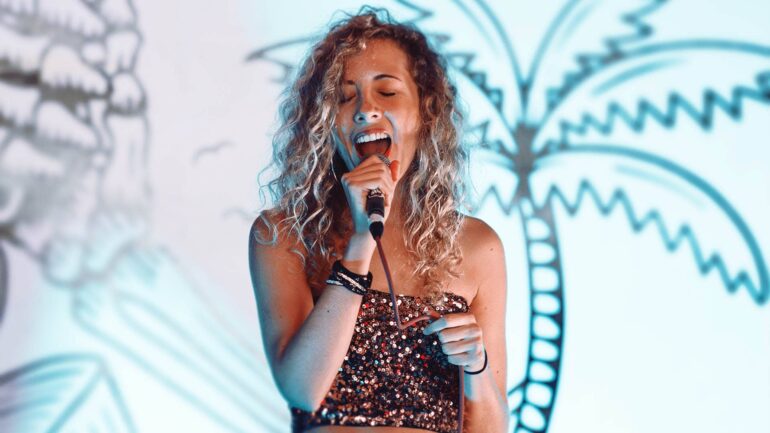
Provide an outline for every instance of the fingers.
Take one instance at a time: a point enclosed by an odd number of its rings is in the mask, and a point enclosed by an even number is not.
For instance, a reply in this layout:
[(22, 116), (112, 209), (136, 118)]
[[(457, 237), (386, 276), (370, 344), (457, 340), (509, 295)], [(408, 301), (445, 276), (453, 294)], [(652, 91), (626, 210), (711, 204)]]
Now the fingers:
[(467, 339), (475, 339), (481, 337), (481, 328), (475, 324), (470, 324), (457, 327), (447, 328), (435, 332), (439, 340), (442, 344)]
[(442, 316), (440, 319), (435, 320), (425, 327), (423, 331), (426, 335), (449, 327), (455, 327), (468, 324), (476, 324), (475, 316), (471, 313), (453, 313)]
[(375, 154), (373, 154), (368, 157), (361, 162), (356, 168), (363, 168), (374, 165), (381, 164), (386, 167), (388, 166)]
[(441, 317), (425, 327), (423, 331), (426, 335), (435, 334), (441, 343), (442, 352), (447, 355), (447, 361), (458, 366), (468, 367), (480, 364), (484, 356), (484, 347), (481, 327), (476, 323), (475, 316), (471, 313), (452, 313)]
[(480, 340), (471, 339), (473, 340), (463, 340), (451, 342), (446, 343), (442, 345), (442, 350), (445, 354), (450, 355), (454, 355), (464, 353), (475, 353), (478, 351), (480, 354), (482, 350), (481, 347)]
[(360, 164), (353, 170), (343, 175), (342, 178), (348, 185), (353, 184), (366, 189), (373, 189), (379, 187), (388, 191), (392, 192), (395, 186), (392, 177), (392, 170), (377, 157), (373, 155)]
[(442, 345), (463, 340), (481, 341), (482, 337), (481, 327), (476, 323), (475, 316), (471, 313), (453, 313), (445, 315), (426, 326), (423, 330), (424, 335), (429, 335), (435, 333)]
[(391, 174), (393, 181), (396, 182), (399, 180), (400, 176), (399, 172), (400, 162), (396, 160), (392, 161), (390, 166)]
[[(356, 169), (360, 168), (362, 169), (370, 167), (378, 167), (380, 163), (386, 167), (388, 167), (387, 165), (383, 163), (377, 155), (372, 155), (366, 159), (359, 164)], [(400, 163), (397, 159), (391, 162), (389, 168), (391, 176), (391, 178), (395, 183), (400, 177), (399, 169), (400, 167)]]
[(451, 355), (447, 355), (447, 361), (452, 364), (460, 366), (467, 367), (480, 363), (484, 356), (483, 354), (483, 350), (479, 350), (478, 353), (474, 352), (466, 352), (458, 354)]
[(378, 187), (383, 193), (385, 202), (384, 213), (384, 219), (388, 218), (390, 208), (395, 191), (395, 183), (399, 176), (399, 165), (397, 161), (387, 165), (377, 154), (371, 155), (355, 166), (345, 148), (344, 144), (340, 139), (338, 128), (333, 128), (333, 138), (338, 149), (338, 153), (342, 154), (350, 170), (341, 176), (341, 181), (351, 212), (356, 232), (361, 233), (368, 232), (368, 218), (365, 210), (368, 192)]
[(386, 177), (390, 177), (391, 171), (384, 163), (375, 164), (377, 163), (365, 166), (362, 165), (357, 167), (353, 170), (349, 172), (354, 175), (359, 174), (363, 174), (375, 172), (379, 173)]
[(345, 173), (341, 179), (349, 185), (354, 184), (359, 187), (365, 189), (372, 189), (380, 187), (382, 189), (386, 189), (391, 192), (394, 188), (393, 182), (387, 174), (381, 170), (377, 170), (366, 173)]

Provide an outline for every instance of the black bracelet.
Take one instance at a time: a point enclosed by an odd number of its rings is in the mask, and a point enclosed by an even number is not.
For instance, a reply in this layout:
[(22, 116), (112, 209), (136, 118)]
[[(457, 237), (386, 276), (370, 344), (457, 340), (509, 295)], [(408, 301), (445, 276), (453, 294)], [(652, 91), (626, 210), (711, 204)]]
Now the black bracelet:
[(372, 274), (370, 271), (366, 276), (352, 272), (343, 266), (340, 260), (336, 260), (333, 265), (331, 273), (325, 283), (344, 287), (353, 292), (360, 295), (365, 295), (371, 286), (372, 280)]
[(478, 374), (484, 371), (487, 367), (488, 363), (488, 359), (486, 349), (484, 349), (485, 360), (484, 361), (483, 367), (479, 370), (474, 372), (464, 371), (465, 374), (474, 375)]

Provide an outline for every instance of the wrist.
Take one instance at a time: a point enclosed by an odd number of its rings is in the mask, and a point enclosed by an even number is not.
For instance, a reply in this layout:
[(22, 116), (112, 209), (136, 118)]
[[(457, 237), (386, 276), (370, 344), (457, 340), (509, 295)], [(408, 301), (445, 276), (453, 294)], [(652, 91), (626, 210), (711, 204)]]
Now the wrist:
[(366, 275), (358, 274), (345, 267), (341, 260), (336, 260), (333, 265), (331, 273), (325, 283), (336, 286), (341, 286), (358, 295), (365, 295), (371, 286), (372, 278), (371, 272), (368, 272)]
[(468, 366), (463, 369), (465, 374), (473, 375), (481, 373), (487, 369), (488, 363), (488, 358), (487, 354), (486, 349), (484, 349), (483, 356), (482, 360), (481, 360), (475, 365)]
[(341, 261), (345, 267), (353, 272), (364, 275), (368, 272), (372, 256), (376, 247), (376, 243), (369, 232), (364, 233), (354, 233), (349, 240)]

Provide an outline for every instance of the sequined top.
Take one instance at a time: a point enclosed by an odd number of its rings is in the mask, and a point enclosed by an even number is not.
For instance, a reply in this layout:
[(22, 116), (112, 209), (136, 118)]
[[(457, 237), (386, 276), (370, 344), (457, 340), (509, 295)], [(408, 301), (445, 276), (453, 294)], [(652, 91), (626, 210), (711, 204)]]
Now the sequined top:
[[(457, 432), (458, 398), (458, 367), (448, 362), (436, 333), (425, 336), (422, 331), (430, 322), (422, 321), (402, 331), (396, 325), (389, 292), (370, 290), (364, 295), (358, 314), (352, 339), (347, 353), (329, 391), (318, 409), (313, 413), (291, 407), (293, 433), (298, 433), (319, 425), (384, 426), (419, 428), (441, 433)], [(405, 322), (428, 312), (430, 305), (440, 314), (469, 311), (465, 298), (447, 291), (439, 302), (431, 304), (419, 297), (398, 294), (397, 301), (401, 320)]]

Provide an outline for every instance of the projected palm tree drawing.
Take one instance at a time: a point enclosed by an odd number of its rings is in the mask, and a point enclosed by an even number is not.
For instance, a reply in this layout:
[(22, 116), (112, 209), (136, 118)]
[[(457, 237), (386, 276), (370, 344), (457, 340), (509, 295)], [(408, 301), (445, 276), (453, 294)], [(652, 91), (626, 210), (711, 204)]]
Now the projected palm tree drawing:
[[(508, 215), (519, 214), (526, 243), (529, 279), (529, 342), (524, 378), (515, 378), (508, 391), (514, 431), (547, 432), (555, 406), (563, 351), (565, 293), (554, 204), (559, 202), (571, 216), (590, 202), (605, 216), (621, 210), (636, 234), (651, 226), (670, 253), (687, 246), (701, 275), (717, 274), (728, 293), (750, 297), (759, 306), (766, 305), (770, 291), (766, 261), (750, 226), (726, 196), (682, 162), (653, 151), (642, 134), (653, 128), (674, 131), (684, 125), (709, 131), (717, 114), (739, 123), (746, 103), (770, 104), (770, 48), (747, 43), (717, 40), (683, 40), (657, 44), (647, 43), (654, 30), (644, 20), (660, 9), (664, 1), (629, 2), (623, 1), (569, 2), (556, 14), (537, 50), (529, 71), (523, 74), (506, 31), (485, 2), (467, 0), (440, 5), (427, 1), (394, 1), (393, 6), (410, 12), (409, 20), (430, 36), (448, 60), (461, 96), (468, 104), (467, 137), (473, 146), (471, 175), (479, 193), (474, 205), (476, 211), (492, 205)], [(306, 45), (309, 39), (297, 38), (254, 51), (247, 60), (265, 60), (282, 66), (287, 74), (279, 81), (285, 82), (296, 60), (296, 47)], [(640, 136), (639, 145), (616, 138), (619, 130)], [(703, 73), (729, 61), (732, 69), (718, 76)], [(463, 38), (452, 35), (462, 21)]]

